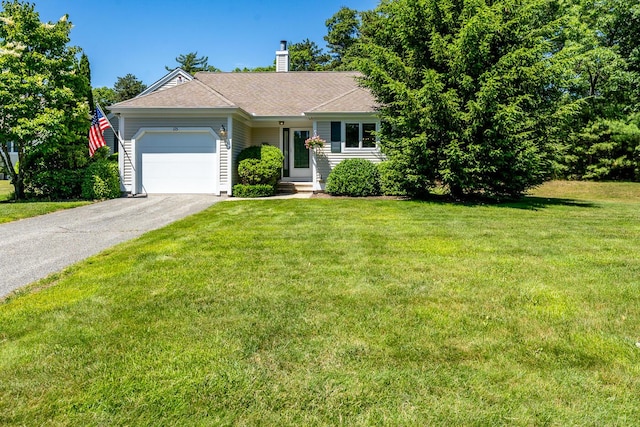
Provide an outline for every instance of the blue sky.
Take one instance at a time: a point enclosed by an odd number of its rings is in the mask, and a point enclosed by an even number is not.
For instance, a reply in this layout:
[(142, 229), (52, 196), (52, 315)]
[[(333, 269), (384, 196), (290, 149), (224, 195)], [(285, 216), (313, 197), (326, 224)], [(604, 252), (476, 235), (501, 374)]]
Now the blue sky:
[(42, 21), (56, 21), (66, 13), (74, 26), (71, 35), (71, 44), (83, 48), (90, 60), (92, 72), (92, 85), (112, 87), (118, 77), (131, 73), (148, 85), (154, 82), (166, 74), (165, 66), (176, 67), (175, 57), (197, 50), (199, 56), (208, 56), (210, 64), (224, 71), (230, 71), (237, 67), (271, 66), (280, 41), (299, 42), (308, 38), (325, 49), (326, 21), (343, 6), (358, 10), (371, 10), (377, 6), (379, 0), (319, 0), (315, 1), (233, 0), (220, 1), (216, 0), (118, 0), (100, 1), (78, 0), (33, 0)]

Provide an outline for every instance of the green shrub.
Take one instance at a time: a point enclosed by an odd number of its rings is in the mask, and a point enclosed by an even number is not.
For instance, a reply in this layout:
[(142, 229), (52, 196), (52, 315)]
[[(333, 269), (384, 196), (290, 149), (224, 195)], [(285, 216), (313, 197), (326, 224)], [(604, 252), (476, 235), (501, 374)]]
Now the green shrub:
[(246, 184), (238, 184), (233, 187), (233, 195), (236, 197), (249, 198), (262, 197), (266, 197), (275, 195), (276, 191), (275, 186), (267, 184), (256, 184), (252, 185)]
[(325, 190), (328, 194), (337, 195), (353, 196), (357, 197), (362, 196), (374, 196), (380, 194), (380, 179), (378, 170), (375, 164), (368, 160), (364, 159), (347, 159), (339, 163), (331, 172), (328, 177)]
[(263, 183), (269, 175), (269, 171), (265, 171), (264, 163), (260, 159), (248, 158), (242, 161), (238, 166), (238, 172), (241, 183), (248, 185), (254, 185)]
[(116, 162), (110, 161), (103, 159), (99, 159), (91, 164), (86, 170), (82, 186), (82, 197), (89, 200), (104, 199), (111, 199), (120, 197), (121, 193), (118, 166)]
[[(234, 186), (233, 194), (242, 197), (260, 197), (275, 194), (277, 182), (279, 178), (283, 160), (283, 156), (280, 150), (276, 147), (266, 144), (249, 147), (241, 151), (238, 157), (238, 173), (241, 184), (246, 187)], [(261, 189), (255, 189), (250, 191), (245, 188), (248, 186), (256, 186)], [(236, 193), (236, 187), (240, 188), (241, 195)]]
[(381, 194), (391, 196), (406, 196), (407, 193), (402, 184), (404, 180), (401, 172), (394, 168), (390, 161), (384, 161), (377, 164), (380, 180), (380, 190)]
[(276, 147), (266, 144), (259, 146), (253, 146), (242, 150), (238, 156), (238, 170), (242, 184), (268, 184), (275, 185), (280, 176), (280, 171), (282, 167), (283, 156), (280, 150)]
[(76, 199), (80, 197), (86, 162), (86, 159), (69, 160), (68, 153), (49, 153), (43, 154), (39, 149), (27, 155), (23, 165), (18, 167), (24, 167), (23, 182), (25, 191), (30, 198), (36, 198), (52, 200), (63, 200)]

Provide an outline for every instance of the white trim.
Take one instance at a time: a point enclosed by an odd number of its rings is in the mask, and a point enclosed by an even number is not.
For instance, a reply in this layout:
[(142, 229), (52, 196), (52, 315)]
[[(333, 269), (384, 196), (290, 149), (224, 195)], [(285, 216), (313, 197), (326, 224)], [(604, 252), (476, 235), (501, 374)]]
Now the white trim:
[(136, 96), (136, 98), (152, 93), (160, 89), (167, 84), (175, 79), (179, 77), (183, 77), (185, 83), (189, 81), (192, 81), (194, 77), (185, 71), (178, 67), (161, 78), (153, 83), (142, 92)]
[[(121, 187), (121, 191), (126, 191), (130, 190), (125, 183), (125, 175), (126, 155), (127, 157), (126, 148), (124, 145), (125, 140), (121, 138), (124, 135), (125, 117), (118, 115), (118, 135), (120, 136), (120, 140), (114, 142), (118, 145), (118, 160), (119, 166)], [(122, 141), (122, 145), (121, 145), (120, 141)], [(133, 174), (133, 168), (132, 171)]]
[[(309, 137), (313, 136), (313, 129), (308, 127), (302, 128), (295, 128), (291, 127), (293, 128), (289, 128), (289, 142), (288, 140), (289, 148), (289, 178), (293, 178), (295, 180), (310, 178), (314, 181), (313, 173), (314, 169), (314, 160), (315, 158), (313, 153), (309, 153), (310, 164), (308, 168), (300, 168), (295, 168), (295, 150), (294, 145), (295, 132), (299, 131), (302, 132), (309, 132)], [(304, 175), (298, 176), (294, 176), (294, 170), (299, 170), (297, 171), (305, 170)], [(309, 174), (305, 173), (307, 169), (309, 170)]]
[[(379, 139), (376, 135), (376, 143), (374, 147), (362, 147), (363, 139), (363, 124), (374, 124), (374, 132), (379, 132), (380, 128), (380, 122), (375, 120), (373, 121), (358, 121), (354, 120), (350, 121), (346, 120), (342, 120), (341, 128), (341, 132), (343, 136), (342, 147), (342, 152), (359, 152), (361, 153), (369, 151), (375, 152), (379, 151)], [(346, 134), (346, 124), (358, 124), (359, 126), (358, 147), (347, 147), (346, 144), (347, 135)]]
[[(218, 141), (220, 138), (218, 134), (210, 127), (144, 127), (139, 129), (135, 135), (131, 139), (131, 152), (132, 160), (135, 165), (135, 170), (132, 170), (132, 183), (131, 194), (133, 195), (138, 194), (138, 174), (141, 170), (140, 165), (137, 159), (137, 141), (147, 134), (156, 133), (171, 133), (175, 132), (186, 133), (210, 133), (214, 141)], [(212, 190), (212, 194), (220, 195), (220, 176), (215, 182), (215, 186)], [(214, 156), (217, 166), (219, 176), (220, 153), (217, 149)], [(144, 192), (144, 188), (140, 189)]]
[[(318, 172), (318, 167), (317, 162), (316, 151), (315, 149), (311, 151), (312, 171), (312, 175), (313, 191), (319, 191), (320, 187), (317, 176)], [(313, 127), (312, 136), (318, 134), (318, 122), (314, 120), (313, 123)]]
[(224, 148), (228, 150), (227, 161), (228, 165), (227, 172), (227, 195), (232, 197), (233, 179), (233, 142), (233, 120), (229, 115), (227, 118), (227, 131), (228, 149), (226, 143)]
[(138, 187), (137, 184), (137, 171), (139, 166), (137, 161), (136, 148), (136, 138), (135, 136), (131, 138), (131, 160), (133, 164), (131, 174), (131, 194), (136, 196)]

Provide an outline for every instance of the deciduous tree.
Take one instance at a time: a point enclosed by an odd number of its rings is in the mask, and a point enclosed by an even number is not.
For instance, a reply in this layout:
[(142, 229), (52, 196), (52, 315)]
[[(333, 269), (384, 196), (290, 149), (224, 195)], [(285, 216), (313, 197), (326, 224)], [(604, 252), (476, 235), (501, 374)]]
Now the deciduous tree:
[(314, 42), (306, 38), (304, 41), (290, 44), (288, 49), (290, 57), (290, 71), (321, 71), (326, 69), (330, 60), (329, 55), (323, 52), (321, 48)]
[(354, 45), (358, 42), (360, 30), (360, 20), (358, 11), (347, 7), (343, 7), (325, 22), (328, 33), (324, 38), (327, 43), (328, 49), (332, 59), (330, 66), (333, 69), (348, 69), (352, 67), (349, 64), (350, 52)]
[(101, 87), (93, 88), (92, 92), (95, 102), (100, 105), (105, 112), (108, 112), (108, 106), (109, 106), (117, 102), (117, 94), (114, 89), (105, 86)]
[[(76, 158), (80, 146), (86, 147), (86, 137), (89, 126), (86, 92), (87, 81), (78, 71), (78, 48), (69, 46), (69, 33), (72, 27), (66, 15), (53, 24), (41, 22), (33, 4), (14, 1), (2, 1), (0, 20), (0, 157), (14, 185), (16, 199), (24, 198), (27, 173), (35, 173), (29, 165), (35, 153), (48, 153), (71, 152), (70, 157), (77, 160), (71, 167), (82, 168), (86, 162), (87, 155)], [(7, 149), (9, 142), (13, 142), (18, 152), (19, 169), (15, 171)]]
[(581, 113), (575, 122), (575, 128), (567, 140), (565, 152), (558, 169), (561, 176), (577, 179), (614, 179), (625, 180), (640, 179), (640, 163), (637, 155), (640, 151), (639, 131), (640, 87), (640, 4), (621, 0), (576, 0), (565, 12), (567, 23), (565, 33), (565, 49), (571, 56), (571, 66), (567, 70), (567, 90), (574, 98), (582, 100)]

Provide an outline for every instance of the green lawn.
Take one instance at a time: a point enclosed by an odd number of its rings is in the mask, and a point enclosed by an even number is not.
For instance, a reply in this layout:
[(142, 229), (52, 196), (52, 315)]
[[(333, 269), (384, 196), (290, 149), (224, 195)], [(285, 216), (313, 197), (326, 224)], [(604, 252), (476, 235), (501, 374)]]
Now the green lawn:
[(0, 180), (0, 201), (3, 201), (8, 199), (13, 191), (13, 187), (8, 180)]
[(640, 419), (640, 261), (640, 184), (607, 184), (572, 188), (568, 183), (550, 183), (524, 202), (491, 206), (366, 199), (253, 200), (220, 203), (199, 214), (98, 255), (0, 304), (0, 425), (483, 425), (635, 425)]
[(13, 191), (13, 187), (8, 180), (0, 180), (0, 224), (3, 223), (31, 217), (45, 214), (64, 209), (85, 205), (89, 203), (84, 201), (72, 202), (42, 202), (38, 201), (14, 202), (11, 198)]

